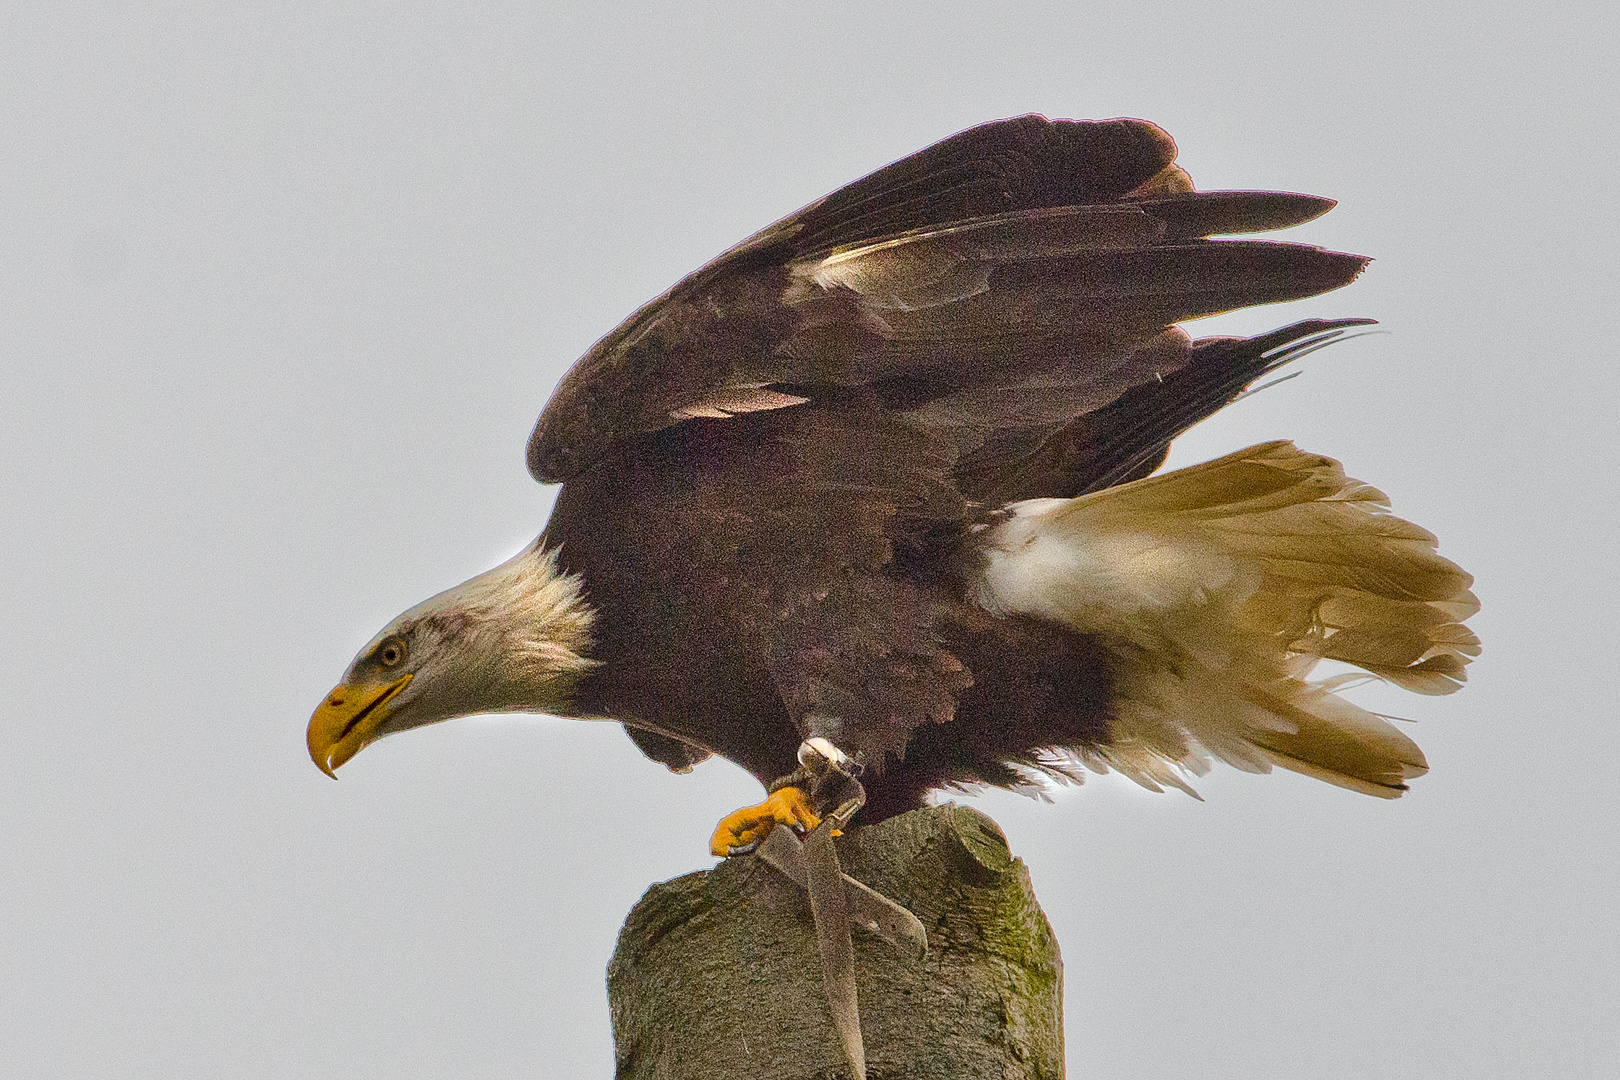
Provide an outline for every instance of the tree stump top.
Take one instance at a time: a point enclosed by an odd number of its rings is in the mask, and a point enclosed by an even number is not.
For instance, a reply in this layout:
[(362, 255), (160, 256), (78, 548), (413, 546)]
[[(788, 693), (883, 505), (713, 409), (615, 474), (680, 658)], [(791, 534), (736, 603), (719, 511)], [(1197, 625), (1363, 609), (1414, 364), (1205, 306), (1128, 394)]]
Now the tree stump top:
[[(1030, 887), (1028, 874), (993, 821), (975, 810), (946, 803), (851, 831), (838, 842), (845, 873), (913, 910), (927, 930), (930, 951), (920, 960), (904, 957), (887, 943), (855, 929), (856, 971), (869, 1076), (874, 1080), (984, 1077), (1051, 1080), (1062, 1077), (1061, 964), (1055, 939)], [(742, 857), (651, 887), (629, 915), (607, 970), (620, 1080), (762, 1080), (830, 1080), (847, 1075), (824, 996), (813, 926), (805, 893), (755, 857)]]

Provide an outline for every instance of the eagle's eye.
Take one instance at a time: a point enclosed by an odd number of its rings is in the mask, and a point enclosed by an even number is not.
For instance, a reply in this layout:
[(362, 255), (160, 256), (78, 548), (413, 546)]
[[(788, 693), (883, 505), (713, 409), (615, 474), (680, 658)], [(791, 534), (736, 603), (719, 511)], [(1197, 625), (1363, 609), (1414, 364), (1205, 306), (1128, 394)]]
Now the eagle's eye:
[(405, 660), (407, 650), (404, 640), (397, 638), (391, 638), (383, 644), (376, 654), (378, 660), (384, 667), (395, 667)]

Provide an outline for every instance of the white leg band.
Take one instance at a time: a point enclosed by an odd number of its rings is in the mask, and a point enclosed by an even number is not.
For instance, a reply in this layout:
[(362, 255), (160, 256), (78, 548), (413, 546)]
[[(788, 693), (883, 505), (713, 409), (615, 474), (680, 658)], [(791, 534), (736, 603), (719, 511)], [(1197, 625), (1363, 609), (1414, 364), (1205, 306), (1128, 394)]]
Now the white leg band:
[(813, 768), (817, 766), (816, 758), (844, 768), (851, 759), (828, 740), (819, 736), (814, 736), (802, 742), (797, 752), (797, 759), (802, 766)]

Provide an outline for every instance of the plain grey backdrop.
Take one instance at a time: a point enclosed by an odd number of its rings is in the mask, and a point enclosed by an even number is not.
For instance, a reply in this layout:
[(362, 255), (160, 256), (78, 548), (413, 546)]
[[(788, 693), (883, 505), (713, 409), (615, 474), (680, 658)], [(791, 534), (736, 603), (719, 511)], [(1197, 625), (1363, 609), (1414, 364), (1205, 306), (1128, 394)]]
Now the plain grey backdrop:
[(306, 758), (303, 725), (357, 647), (397, 611), (508, 556), (542, 528), (552, 497), (522, 467), (526, 433), (565, 366), (634, 308), (739, 238), (844, 182), (975, 122), (1030, 111), (1069, 117), (1144, 116), (1168, 128), (1200, 187), (1300, 189), (1342, 201), (1295, 238), (1377, 257), (1360, 282), (1338, 294), (1197, 324), (1197, 332), (1259, 332), (1304, 316), (1376, 316), (1387, 331), (1309, 357), (1299, 378), (1233, 408), (1177, 444), (1181, 464), (1278, 436), (1341, 458), (1478, 576), (1485, 655), (1461, 695), (1427, 700), (1371, 688), (1359, 700), (1409, 718), (1434, 772), (1390, 804), (1296, 777), (1218, 771), (1199, 784), (1205, 803), (1099, 776), (1044, 803), (999, 793), (979, 799), (1027, 862), (1065, 953), (1069, 1071), (1076, 1078), (1598, 1077), (1620, 1069), (1615, 769), (1616, 293), (1616, 20), (1598, 5), (1367, 3), (596, 5), (323, 2), (288, 4), (8, 4), (0, 20), (0, 725), (0, 1072), (9, 1077), (456, 1078), (611, 1076), (603, 971), (622, 918), (648, 883), (702, 867), (713, 822), (759, 789), (725, 762), (677, 778), (641, 757), (616, 727), (525, 716), (467, 720), (384, 741), (329, 781)]

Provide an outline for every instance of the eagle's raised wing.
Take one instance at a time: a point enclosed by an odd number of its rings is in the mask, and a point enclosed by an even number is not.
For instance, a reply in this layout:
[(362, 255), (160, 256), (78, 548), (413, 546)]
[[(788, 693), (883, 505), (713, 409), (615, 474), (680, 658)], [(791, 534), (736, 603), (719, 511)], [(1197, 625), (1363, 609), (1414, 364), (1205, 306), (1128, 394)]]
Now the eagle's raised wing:
[(947, 439), (968, 467), (1028, 457), (1074, 420), (1108, 406), (1133, 389), (1170, 378), (1192, 360), (1193, 344), (1174, 322), (1254, 304), (1301, 298), (1347, 284), (1366, 260), (1302, 245), (1205, 239), (1211, 235), (1269, 230), (1304, 222), (1331, 208), (1331, 201), (1304, 195), (1262, 192), (1196, 192), (1174, 161), (1175, 145), (1161, 129), (1141, 120), (1069, 121), (1027, 116), (972, 128), (861, 179), (769, 227), (691, 275), (598, 342), (564, 377), (528, 443), (529, 469), (543, 483), (575, 477), (621, 441), (697, 418), (719, 418), (865, 394)]

